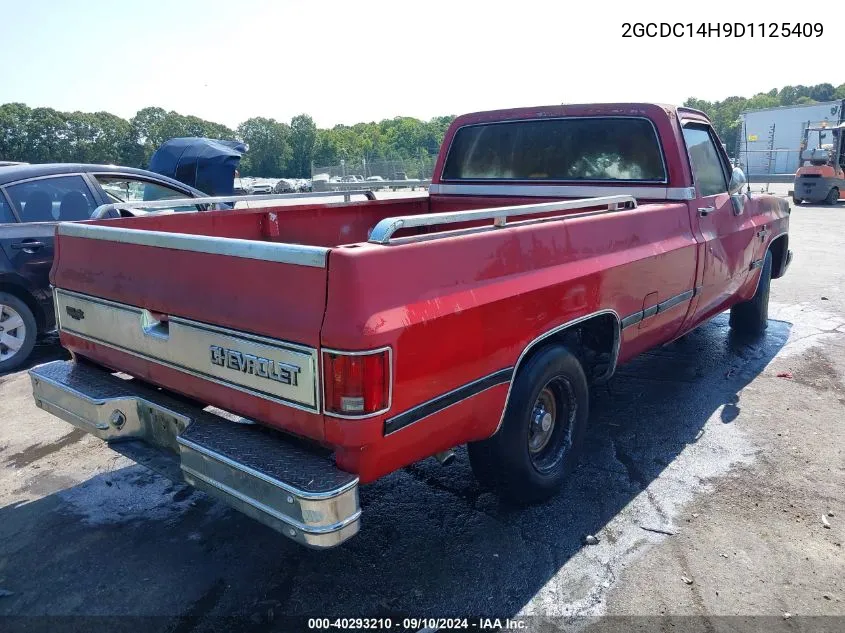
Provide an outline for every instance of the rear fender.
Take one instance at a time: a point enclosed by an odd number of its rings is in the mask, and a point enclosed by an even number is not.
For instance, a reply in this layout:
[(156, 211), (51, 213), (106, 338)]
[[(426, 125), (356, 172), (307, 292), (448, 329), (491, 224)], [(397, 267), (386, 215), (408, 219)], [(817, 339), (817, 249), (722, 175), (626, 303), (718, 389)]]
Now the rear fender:
[[(593, 382), (605, 382), (613, 375), (618, 358), (621, 341), (621, 318), (613, 309), (603, 309), (564, 323), (540, 335), (528, 343), (516, 361), (499, 421), (494, 434), (500, 429), (506, 412), (513, 385), (519, 374), (520, 369), (537, 352), (550, 345), (562, 345), (571, 346), (572, 335), (577, 332), (588, 332), (604, 343), (599, 351), (610, 355), (606, 370), (593, 378)], [(583, 354), (576, 348), (573, 352), (584, 362)]]

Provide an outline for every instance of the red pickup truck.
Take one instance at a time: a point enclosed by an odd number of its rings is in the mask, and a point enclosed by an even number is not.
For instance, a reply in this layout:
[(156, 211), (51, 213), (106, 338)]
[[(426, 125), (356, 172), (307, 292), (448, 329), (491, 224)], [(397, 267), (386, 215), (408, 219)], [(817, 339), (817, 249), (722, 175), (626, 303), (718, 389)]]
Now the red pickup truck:
[(445, 135), (428, 196), (140, 217), (58, 225), (52, 279), (62, 342), (73, 354), (73, 361), (49, 363), (30, 370), (36, 405), (105, 440), (132, 440), (137, 450), (171, 455), (186, 481), (304, 544), (317, 548), (334, 546), (358, 532), (360, 516), (357, 487), (431, 455), (446, 459), (454, 447), (465, 444), (478, 480), (512, 500), (537, 502), (557, 492), (576, 463), (588, 420), (590, 387), (611, 378), (617, 366), (639, 353), (675, 339), (728, 308), (732, 328), (754, 335), (765, 330), (770, 280), (782, 276), (790, 262), (787, 202), (771, 196), (743, 193), (744, 175), (731, 165), (705, 114), (694, 110), (649, 104), (553, 105), (459, 116)]

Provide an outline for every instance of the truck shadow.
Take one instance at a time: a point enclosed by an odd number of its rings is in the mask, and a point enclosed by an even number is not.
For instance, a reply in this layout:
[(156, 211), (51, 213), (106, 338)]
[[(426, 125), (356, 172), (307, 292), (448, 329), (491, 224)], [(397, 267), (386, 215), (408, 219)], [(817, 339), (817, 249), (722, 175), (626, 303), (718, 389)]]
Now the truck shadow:
[[(432, 458), (362, 488), (363, 530), (344, 546), (324, 552), (308, 550), (183, 485), (170, 486), (138, 465), (122, 468), (29, 503), (0, 509), (0, 586), (16, 593), (0, 601), (0, 616), (50, 613), (149, 614), (169, 616), (162, 621), (147, 622), (147, 630), (204, 631), (220, 616), (234, 616), (226, 630), (243, 630), (288, 629), (281, 616), (507, 616), (516, 614), (534, 599), (539, 613), (563, 614), (565, 604), (588, 609), (612, 580), (604, 562), (664, 536), (642, 528), (674, 529), (683, 503), (710, 477), (726, 473), (735, 462), (753, 459), (753, 447), (744, 438), (741, 390), (760, 374), (788, 340), (791, 324), (771, 320), (766, 336), (744, 341), (731, 335), (724, 314), (680, 340), (623, 365), (609, 387), (594, 390), (590, 429), (584, 459), (563, 493), (543, 505), (527, 508), (508, 507), (474, 482), (464, 450), (451, 466), (442, 467)], [(602, 542), (593, 548), (583, 544), (585, 535), (598, 535)]]

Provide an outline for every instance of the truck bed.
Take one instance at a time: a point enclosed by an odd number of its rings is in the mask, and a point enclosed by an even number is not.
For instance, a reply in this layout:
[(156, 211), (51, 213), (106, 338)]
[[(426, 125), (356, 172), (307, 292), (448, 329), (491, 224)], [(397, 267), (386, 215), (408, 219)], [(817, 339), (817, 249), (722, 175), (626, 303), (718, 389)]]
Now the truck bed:
[[(332, 446), (342, 446), (338, 463), (368, 480), (392, 469), (417, 431), (393, 434), (382, 444), (389, 458), (360, 450), (385, 435), (382, 415), (365, 422), (324, 413), (321, 352), (394, 349), (392, 412), (407, 410), (464, 382), (466, 377), (507, 369), (527, 341), (521, 329), (495, 327), (498, 318), (514, 323), (561, 318), (541, 306), (562, 300), (563, 318), (589, 310), (598, 297), (582, 294), (583, 283), (560, 285), (574, 276), (619, 288), (617, 312), (627, 314), (642, 308), (642, 292), (629, 287), (631, 276), (614, 270), (619, 244), (627, 244), (627, 258), (644, 263), (654, 250), (634, 236), (647, 229), (680, 247), (661, 255), (669, 267), (689, 256), (682, 251), (695, 247), (683, 203), (637, 205), (630, 196), (543, 203), (534, 197), (530, 207), (499, 209), (486, 198), (422, 198), (165, 215), (60, 225), (53, 274), (62, 344), (75, 354), (202, 402)], [(488, 435), (496, 419), (479, 418), (458, 429), (461, 437), (443, 433), (444, 448)], [(246, 360), (225, 356), (232, 350), (254, 360), (275, 359), (269, 376), (258, 377)], [(449, 362), (434, 371), (423, 341), (439, 341)], [(507, 381), (484, 392), (482, 398), (502, 399)], [(692, 269), (676, 284), (690, 287)], [(572, 214), (573, 222), (546, 221)], [(474, 323), (471, 338), (464, 333), (468, 322)], [(498, 202), (512, 205), (527, 201), (510, 199)], [(448, 232), (461, 238), (442, 239)]]
[(259, 208), (158, 215), (89, 222), (83, 225), (106, 225), (110, 227), (211, 237), (314, 246), (326, 248), (366, 241), (368, 233), (379, 220), (389, 216), (425, 213), (431, 211), (427, 195), (421, 197), (343, 203), (305, 204), (265, 206)]

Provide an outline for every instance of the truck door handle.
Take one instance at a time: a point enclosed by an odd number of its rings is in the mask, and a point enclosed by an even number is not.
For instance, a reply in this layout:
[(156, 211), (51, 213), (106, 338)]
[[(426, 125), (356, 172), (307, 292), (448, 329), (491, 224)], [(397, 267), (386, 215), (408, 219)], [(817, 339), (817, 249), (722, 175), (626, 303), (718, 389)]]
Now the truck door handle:
[(698, 208), (698, 212), (700, 217), (705, 217), (707, 216), (716, 210), (716, 207), (712, 206), (708, 207)]
[(44, 243), (39, 241), (33, 240), (26, 240), (16, 243), (12, 243), (10, 247), (14, 250), (37, 250), (43, 247)]

